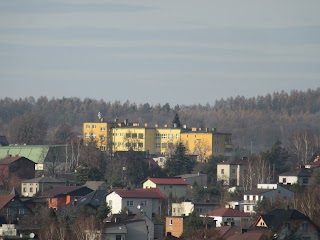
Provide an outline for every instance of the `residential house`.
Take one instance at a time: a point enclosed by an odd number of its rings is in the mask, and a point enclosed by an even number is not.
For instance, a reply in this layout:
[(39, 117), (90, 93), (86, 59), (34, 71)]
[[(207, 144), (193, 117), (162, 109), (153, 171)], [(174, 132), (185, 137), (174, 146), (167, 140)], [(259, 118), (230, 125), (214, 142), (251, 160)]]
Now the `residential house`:
[(37, 193), (41, 193), (49, 189), (53, 188), (57, 186), (64, 186), (68, 185), (66, 180), (62, 180), (51, 177), (37, 177), (39, 178), (35, 178), (27, 180), (22, 181), (21, 186), (21, 194), (26, 197), (32, 197), (36, 195)]
[(280, 174), (279, 175), (279, 183), (286, 185), (298, 184), (299, 185), (309, 185), (312, 174), (312, 169), (302, 168), (288, 172)]
[(208, 129), (210, 128), (193, 128), (190, 130), (184, 130), (181, 134), (181, 139), (182, 143), (186, 146), (188, 154), (193, 154), (198, 155), (200, 161), (205, 161), (208, 156), (215, 155), (220, 155), (231, 156), (232, 147), (231, 140), (231, 133), (226, 133), (218, 132), (216, 128)]
[(0, 183), (4, 189), (10, 189), (14, 187), (18, 189), (20, 188), (21, 181), (27, 179), (31, 179), (35, 177), (35, 163), (30, 160), (27, 158), (19, 156), (8, 156), (8, 157), (1, 159), (0, 160)]
[(112, 214), (118, 213), (126, 209), (132, 213), (143, 213), (151, 219), (153, 217), (161, 213), (161, 208), (162, 204), (166, 197), (160, 190), (156, 188), (144, 189), (139, 188), (137, 189), (115, 189), (106, 196), (106, 200), (108, 205), (112, 208)]
[(202, 214), (214, 209), (218, 207), (219, 205), (219, 203), (201, 202), (196, 202), (194, 203), (190, 201), (183, 201), (185, 202), (177, 203), (172, 203), (172, 216), (188, 216), (194, 211), (199, 212), (197, 213)]
[(94, 210), (96, 210), (104, 203), (106, 203), (106, 200), (107, 190), (95, 190), (90, 193), (82, 197), (77, 200), (76, 205), (78, 207), (85, 207), (90, 208)]
[(283, 200), (289, 202), (294, 197), (294, 193), (286, 188), (280, 184), (258, 184), (257, 189), (253, 189), (246, 192), (244, 194), (243, 202), (240, 204), (242, 205), (241, 209), (242, 209), (247, 213), (251, 213), (255, 212), (255, 209), (258, 203), (258, 201), (262, 201), (263, 199), (267, 199), (272, 202), (272, 201)]
[(179, 177), (156, 178), (155, 178), (149, 177), (143, 181), (143, 188), (158, 188), (161, 192), (167, 196), (171, 195), (174, 197), (184, 197), (186, 194), (187, 190), (188, 182), (183, 179)]
[(188, 183), (191, 187), (195, 185), (196, 185), (202, 188), (207, 188), (207, 183), (208, 183), (207, 179), (207, 175), (206, 174), (202, 174), (199, 172), (195, 174), (184, 174), (176, 176), (181, 178), (188, 182)]
[(32, 213), (30, 209), (22, 202), (14, 188), (13, 189), (10, 194), (6, 195), (0, 195), (0, 222), (3, 223), (17, 223), (21, 217), (23, 217)]
[(47, 199), (48, 207), (56, 210), (61, 208), (68, 204), (74, 204), (77, 200), (93, 191), (87, 187), (83, 186), (64, 186), (62, 187), (56, 187), (47, 191), (43, 192), (42, 197), (44, 197)]
[(298, 239), (318, 240), (320, 237), (320, 228), (304, 214), (294, 209), (286, 208), (288, 209), (275, 209), (271, 211), (264, 215), (261, 215), (256, 222), (255, 225), (257, 227), (270, 229), (279, 239), (288, 239), (289, 234), (294, 234), (300, 238)]
[(232, 186), (242, 186), (243, 184), (243, 177), (246, 172), (247, 166), (247, 162), (243, 159), (241, 160), (231, 160), (223, 162), (217, 164), (217, 181), (222, 183), (223, 185)]
[(185, 225), (185, 221), (186, 217), (184, 216), (169, 216), (167, 217), (166, 218), (165, 231), (166, 235), (171, 235), (179, 238), (183, 234)]
[(207, 217), (212, 218), (216, 221), (216, 225), (217, 227), (228, 226), (235, 226), (248, 227), (250, 224), (250, 215), (248, 214), (235, 209), (222, 208), (218, 208), (210, 211), (204, 214), (199, 215), (202, 217)]

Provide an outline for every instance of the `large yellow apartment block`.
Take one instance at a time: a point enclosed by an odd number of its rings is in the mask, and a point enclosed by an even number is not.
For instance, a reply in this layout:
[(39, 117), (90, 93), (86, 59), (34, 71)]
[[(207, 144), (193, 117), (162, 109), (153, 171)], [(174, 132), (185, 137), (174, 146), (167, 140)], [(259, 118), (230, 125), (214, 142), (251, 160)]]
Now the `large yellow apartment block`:
[(191, 131), (183, 131), (181, 134), (181, 141), (186, 147), (188, 154), (192, 154), (197, 155), (200, 161), (204, 161), (208, 157), (212, 155), (221, 155), (230, 156), (232, 148), (231, 141), (231, 133), (223, 133), (217, 132), (216, 128), (211, 129), (207, 128), (202, 129), (200, 128), (192, 128)]
[(193, 128), (191, 129), (170, 127), (166, 125), (160, 127), (156, 124), (154, 127), (150, 127), (146, 124), (142, 125), (138, 123), (130, 123), (126, 120), (122, 123), (118, 122), (117, 119), (113, 122), (97, 122), (99, 123), (89, 122), (83, 124), (83, 137), (85, 144), (93, 140), (101, 151), (107, 151), (111, 152), (120, 151), (127, 151), (131, 148), (136, 151), (145, 151), (150, 154), (165, 155), (169, 155), (175, 150), (175, 146), (181, 141), (186, 147), (188, 154), (197, 155), (199, 160), (202, 161), (212, 155), (218, 155), (220, 154), (229, 156), (232, 149), (230, 133), (221, 133), (216, 131), (216, 129), (210, 129)]

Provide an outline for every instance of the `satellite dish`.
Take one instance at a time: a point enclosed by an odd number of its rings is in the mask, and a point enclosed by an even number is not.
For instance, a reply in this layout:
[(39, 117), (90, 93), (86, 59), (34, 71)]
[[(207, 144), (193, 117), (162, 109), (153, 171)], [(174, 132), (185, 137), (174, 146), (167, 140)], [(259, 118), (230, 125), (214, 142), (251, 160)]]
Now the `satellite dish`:
[(29, 236), (29, 238), (33, 239), (35, 236), (35, 234), (34, 233), (30, 233)]
[(139, 205), (138, 204), (137, 209), (140, 209), (142, 207)]

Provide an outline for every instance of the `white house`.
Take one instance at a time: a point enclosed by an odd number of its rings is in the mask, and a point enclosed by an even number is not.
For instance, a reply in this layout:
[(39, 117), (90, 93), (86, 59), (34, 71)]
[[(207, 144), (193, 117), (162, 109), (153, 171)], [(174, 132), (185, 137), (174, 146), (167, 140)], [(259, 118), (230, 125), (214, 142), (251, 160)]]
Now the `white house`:
[(249, 226), (250, 215), (248, 214), (235, 209), (227, 208), (219, 208), (208, 212), (199, 216), (204, 217), (209, 217), (216, 221), (216, 225), (217, 227), (228, 226), (238, 226), (245, 227)]
[(289, 201), (293, 198), (294, 194), (294, 193), (279, 184), (258, 184), (257, 189), (253, 189), (244, 193), (244, 196), (241, 209), (242, 209), (247, 213), (251, 213), (255, 212), (255, 209), (258, 203), (258, 201), (262, 201), (263, 199), (267, 199), (271, 201), (282, 200)]
[(281, 183), (285, 185), (290, 185), (294, 184), (303, 185), (309, 185), (310, 179), (312, 175), (312, 169), (300, 168), (300, 169), (285, 173), (279, 174), (279, 183)]
[(138, 188), (140, 189), (134, 189), (130, 190), (124, 189), (115, 189), (106, 196), (106, 200), (107, 204), (111, 207), (112, 211), (111, 213), (114, 214), (118, 213), (122, 210), (127, 209), (132, 213), (136, 214), (139, 213), (143, 213), (150, 218), (160, 214), (161, 210), (162, 201), (165, 201), (165, 196), (156, 188), (144, 189)]
[(212, 210), (218, 206), (219, 206), (219, 203), (200, 202), (196, 202), (194, 203), (190, 201), (184, 201), (186, 202), (176, 203), (172, 203), (172, 216), (187, 216), (194, 211), (199, 212), (197, 213), (202, 214), (211, 210)]

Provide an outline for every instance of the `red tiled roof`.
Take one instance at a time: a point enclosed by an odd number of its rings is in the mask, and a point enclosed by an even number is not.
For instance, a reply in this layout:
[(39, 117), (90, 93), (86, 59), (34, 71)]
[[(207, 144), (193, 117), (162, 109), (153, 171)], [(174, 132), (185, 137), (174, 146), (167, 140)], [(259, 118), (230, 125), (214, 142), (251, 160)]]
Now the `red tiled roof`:
[(148, 180), (149, 180), (156, 184), (163, 185), (189, 185), (188, 182), (183, 179), (179, 177), (165, 178), (153, 178), (149, 177), (142, 182), (144, 182)]
[(161, 193), (161, 192), (159, 189), (155, 188), (150, 188), (146, 189), (140, 188), (138, 188), (136, 189), (129, 190), (125, 189), (114, 189), (113, 192), (117, 193), (120, 197), (125, 198), (150, 198), (161, 199), (165, 199), (165, 195)]
[(206, 213), (206, 215), (211, 216), (215, 216), (232, 217), (249, 217), (250, 215), (248, 214), (235, 209), (227, 208), (217, 208), (219, 209), (215, 209)]
[[(14, 162), (22, 158), (24, 158), (26, 157), (20, 156), (16, 156), (14, 157), (8, 157), (1, 159), (0, 160), (0, 165), (9, 165)], [(32, 160), (30, 160), (26, 158), (28, 160), (30, 161)]]

